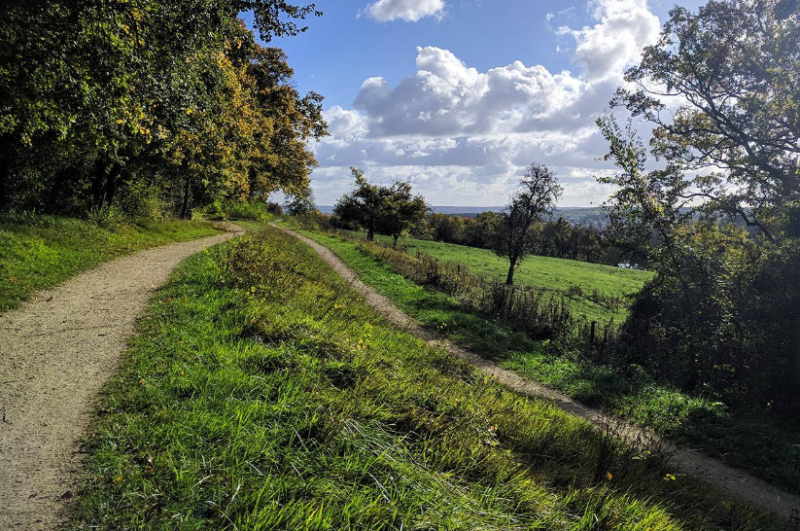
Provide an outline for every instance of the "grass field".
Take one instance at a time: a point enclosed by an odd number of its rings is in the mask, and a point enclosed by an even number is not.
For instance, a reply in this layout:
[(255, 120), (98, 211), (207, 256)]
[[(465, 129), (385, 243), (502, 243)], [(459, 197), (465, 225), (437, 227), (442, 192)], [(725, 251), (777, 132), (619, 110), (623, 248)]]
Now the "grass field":
[(95, 428), (87, 444), (86, 478), (70, 529), (293, 530), (549, 530), (704, 531), (777, 529), (776, 523), (751, 513), (739, 501), (718, 499), (707, 487), (685, 477), (670, 478), (659, 457), (621, 447), (583, 422), (544, 402), (518, 397), (482, 377), (470, 367), (390, 326), (308, 248), (290, 237), (270, 230), (214, 248), (185, 262), (166, 287), (158, 293), (119, 372), (106, 389)]
[(387, 297), (424, 326), (437, 331), (522, 375), (561, 390), (585, 404), (597, 407), (671, 435), (711, 455), (795, 493), (800, 493), (800, 425), (797, 420), (778, 416), (766, 411), (730, 410), (712, 400), (689, 396), (677, 390), (660, 385), (641, 370), (633, 370), (627, 374), (619, 374), (607, 367), (591, 363), (578, 353), (571, 355), (510, 330), (501, 323), (481, 317), (465, 310), (458, 300), (438, 292), (429, 291), (397, 273), (389, 266), (359, 250), (354, 242), (319, 233), (301, 231), (307, 236), (325, 245), (357, 272), (361, 279)]
[[(584, 294), (571, 297), (571, 306), (573, 314), (603, 323), (613, 319), (617, 323), (623, 322), (627, 314), (627, 304), (609, 308), (590, 299), (594, 289), (604, 296), (624, 298), (639, 291), (647, 280), (652, 278), (653, 272), (633, 270), (572, 260), (538, 256), (528, 256), (519, 264), (515, 273), (515, 284), (528, 285), (543, 291), (558, 291), (565, 293), (572, 288), (579, 288)], [(397, 245), (412, 253), (420, 252), (442, 261), (460, 264), (471, 272), (492, 280), (505, 281), (509, 261), (488, 250), (433, 241), (402, 238)], [(391, 237), (377, 236), (382, 242), (391, 244)]]
[(17, 218), (0, 218), (0, 311), (14, 308), (34, 291), (51, 287), (82, 271), (96, 266), (102, 262), (140, 250), (172, 242), (189, 240), (220, 233), (211, 223), (191, 221), (170, 221), (166, 222), (146, 221), (118, 226), (112, 229), (102, 228), (95, 224), (83, 220), (47, 216)]

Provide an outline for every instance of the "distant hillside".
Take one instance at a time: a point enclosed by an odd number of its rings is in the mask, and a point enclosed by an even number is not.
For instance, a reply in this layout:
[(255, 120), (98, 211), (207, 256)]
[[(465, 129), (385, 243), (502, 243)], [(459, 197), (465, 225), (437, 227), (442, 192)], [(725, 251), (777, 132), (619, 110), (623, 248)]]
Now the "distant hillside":
[[(565, 207), (557, 209), (554, 218), (562, 217), (573, 224), (581, 224), (602, 226), (608, 223), (608, 214), (598, 207)], [(491, 211), (500, 212), (506, 207), (502, 206), (488, 206), (484, 207), (466, 206), (431, 206), (432, 212), (467, 217), (474, 217), (483, 212)], [(318, 207), (320, 211), (326, 214), (331, 214), (333, 210), (333, 206), (324, 205)]]

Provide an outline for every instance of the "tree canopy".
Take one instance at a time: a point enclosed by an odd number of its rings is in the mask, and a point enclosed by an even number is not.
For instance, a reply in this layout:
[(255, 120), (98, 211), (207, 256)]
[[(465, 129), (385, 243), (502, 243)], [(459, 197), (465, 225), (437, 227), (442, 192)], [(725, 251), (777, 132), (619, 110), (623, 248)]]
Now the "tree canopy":
[[(673, 8), (657, 43), (645, 49), (641, 63), (627, 72), (627, 80), (639, 85), (639, 90), (620, 90), (613, 103), (627, 107), (634, 116), (642, 116), (655, 126), (652, 146), (654, 155), (667, 161), (669, 174), (661, 177), (663, 184), (688, 203), (702, 204), (702, 212), (738, 217), (757, 230), (766, 239), (774, 241), (786, 227), (782, 210), (800, 201), (800, 80), (800, 9), (796, 0), (712, 0), (696, 13), (682, 7)], [(677, 101), (686, 102), (672, 114), (667, 105)]]
[(395, 244), (402, 233), (425, 219), (428, 209), (421, 195), (413, 196), (411, 186), (408, 182), (397, 181), (388, 186), (369, 183), (360, 169), (350, 168), (357, 185), (353, 191), (341, 197), (334, 207), (334, 214), (338, 223), (345, 226), (354, 225), (367, 229), (369, 240), (373, 240), (376, 232), (392, 236)]
[(278, 0), (188, 0), (109, 3), (103, 0), (11, 0), (0, 7), (0, 131), (0, 210), (27, 209), (74, 213), (107, 207), (153, 187), (177, 213), (186, 214), (192, 206), (220, 197), (250, 197), (280, 189), (295, 192), (307, 188), (309, 171), (316, 163), (305, 142), (327, 133), (321, 114), (321, 96), (311, 93), (302, 97), (291, 85), (292, 70), (281, 50), (260, 47), (238, 16), (243, 10), (251, 10), (262, 39), (298, 34), (304, 17), (321, 14), (312, 6), (297, 6)]

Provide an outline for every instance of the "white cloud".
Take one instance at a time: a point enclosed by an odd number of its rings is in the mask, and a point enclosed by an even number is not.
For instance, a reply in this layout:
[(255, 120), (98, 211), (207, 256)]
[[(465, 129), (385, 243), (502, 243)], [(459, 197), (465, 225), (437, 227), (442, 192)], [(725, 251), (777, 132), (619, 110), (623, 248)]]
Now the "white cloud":
[(416, 22), (425, 17), (432, 17), (441, 19), (444, 14), (444, 10), (446, 6), (444, 0), (380, 0), (369, 5), (364, 9), (364, 13), (375, 20), (381, 22), (388, 22), (400, 19), (409, 22)]
[(648, 9), (646, 0), (592, 0), (593, 16), (598, 22), (593, 26), (587, 26), (579, 30), (563, 26), (557, 30), (559, 34), (573, 36), (576, 42), (574, 61), (584, 67), (587, 78), (591, 80), (600, 79), (619, 73), (628, 65), (638, 60), (644, 47), (657, 41), (660, 29), (659, 18)]
[(519, 61), (484, 72), (468, 67), (450, 51), (434, 47), (418, 48), (417, 74), (406, 78), (393, 89), (383, 78), (371, 78), (364, 82), (354, 104), (355, 108), (363, 112), (368, 120), (371, 137), (384, 137), (411, 135), (433, 136), (442, 135), (471, 135), (511, 133), (523, 122), (533, 119), (544, 121), (558, 114), (560, 110), (575, 103), (585, 84), (567, 71), (554, 75), (540, 65), (528, 67)]
[[(332, 204), (351, 184), (348, 166), (362, 166), (371, 180), (409, 179), (432, 204), (488, 205), (504, 203), (515, 187), (525, 166), (536, 161), (554, 168), (565, 185), (564, 206), (599, 204), (611, 193), (609, 187), (598, 184), (592, 176), (613, 171), (611, 164), (599, 160), (608, 147), (595, 125), (596, 118), (605, 111), (616, 88), (624, 83), (622, 72), (625, 66), (637, 60), (642, 48), (658, 37), (659, 19), (648, 10), (645, 0), (591, 0), (591, 15), (598, 23), (579, 29), (561, 28), (560, 33), (575, 39), (573, 62), (579, 75), (567, 70), (555, 73), (540, 65), (529, 66), (520, 61), (481, 71), (466, 64), (451, 51), (433, 46), (417, 48), (416, 72), (393, 85), (380, 76), (365, 79), (350, 111), (337, 105), (325, 111), (331, 135), (315, 146), (320, 167), (314, 174), (314, 186), (319, 204)], [(381, 0), (368, 7), (368, 14), (379, 20), (416, 20), (445, 3)], [(566, 10), (555, 17), (571, 17), (575, 13)]]

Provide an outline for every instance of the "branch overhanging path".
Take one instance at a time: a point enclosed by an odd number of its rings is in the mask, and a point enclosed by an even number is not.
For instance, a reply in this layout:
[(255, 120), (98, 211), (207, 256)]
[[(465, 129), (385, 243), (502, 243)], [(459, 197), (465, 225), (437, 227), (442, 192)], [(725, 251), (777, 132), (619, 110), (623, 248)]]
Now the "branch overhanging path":
[(95, 397), (118, 366), (129, 339), (134, 333), (136, 320), (146, 308), (154, 291), (163, 284), (176, 266), (187, 257), (242, 233), (243, 228), (225, 223), (226, 233), (193, 241), (170, 244), (105, 263), (97, 268), (74, 277), (53, 289), (39, 292), (18, 309), (0, 315), (0, 529), (38, 530), (53, 529), (64, 521), (64, 502), (73, 496), (80, 457), (79, 439), (86, 434), (91, 421)]
[(429, 343), (473, 364), (484, 374), (495, 379), (507, 387), (524, 395), (551, 400), (560, 408), (586, 420), (602, 429), (614, 426), (614, 431), (628, 441), (644, 441), (657, 442), (671, 454), (670, 464), (682, 473), (704, 481), (723, 494), (744, 500), (753, 506), (770, 512), (786, 520), (795, 520), (800, 514), (800, 497), (786, 492), (740, 470), (729, 466), (696, 450), (675, 446), (666, 441), (660, 441), (656, 435), (595, 409), (584, 406), (561, 393), (532, 380), (524, 378), (512, 371), (505, 369), (469, 350), (458, 346), (443, 338), (438, 334), (422, 327), (385, 297), (361, 281), (355, 271), (348, 266), (328, 248), (294, 231), (277, 225), (273, 226), (299, 239), (314, 249), (324, 261), (357, 290), (367, 303), (382, 314), (391, 322)]

